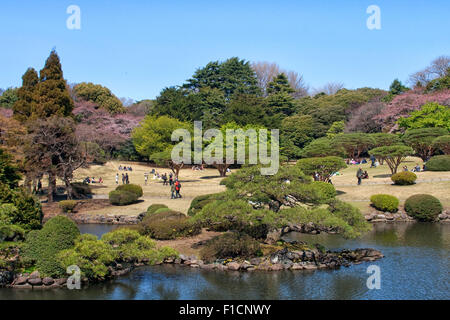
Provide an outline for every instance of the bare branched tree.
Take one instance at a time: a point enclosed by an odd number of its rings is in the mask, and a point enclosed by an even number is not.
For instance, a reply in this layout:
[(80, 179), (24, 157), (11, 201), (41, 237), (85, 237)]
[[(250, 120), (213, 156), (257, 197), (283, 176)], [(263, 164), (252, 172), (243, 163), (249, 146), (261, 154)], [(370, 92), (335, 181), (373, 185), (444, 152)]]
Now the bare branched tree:
[(324, 93), (328, 95), (332, 95), (337, 93), (340, 90), (344, 88), (344, 84), (341, 82), (330, 82), (328, 83), (327, 83), (323, 86), (312, 90), (312, 95), (315, 95), (320, 93)]
[(424, 69), (414, 73), (410, 76), (408, 81), (410, 85), (417, 87), (418, 86), (426, 86), (431, 80), (445, 76), (447, 71), (450, 66), (450, 56), (440, 56), (433, 60), (429, 66)]
[(278, 64), (269, 62), (257, 62), (252, 64), (252, 67), (256, 74), (258, 80), (258, 84), (266, 97), (267, 93), (266, 91), (268, 85), (273, 79), (275, 77), (282, 73), (283, 73), (287, 76), (290, 86), (296, 91), (292, 94), (296, 98), (300, 98), (307, 95), (309, 89), (307, 85), (305, 84), (303, 76), (298, 73), (294, 71), (285, 70), (280, 68)]

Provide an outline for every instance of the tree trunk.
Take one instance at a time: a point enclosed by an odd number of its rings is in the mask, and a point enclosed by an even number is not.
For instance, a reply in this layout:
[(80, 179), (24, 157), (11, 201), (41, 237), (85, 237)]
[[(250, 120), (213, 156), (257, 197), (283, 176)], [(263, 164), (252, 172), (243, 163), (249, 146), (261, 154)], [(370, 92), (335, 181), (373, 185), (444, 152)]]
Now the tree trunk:
[(66, 188), (67, 198), (68, 200), (72, 200), (73, 198), (73, 190), (72, 186), (70, 182), (70, 180), (66, 179), (64, 180)]
[(48, 202), (50, 203), (54, 201), (54, 196), (56, 184), (56, 180), (55, 176), (51, 173), (49, 171), (48, 176), (48, 196), (47, 194)]

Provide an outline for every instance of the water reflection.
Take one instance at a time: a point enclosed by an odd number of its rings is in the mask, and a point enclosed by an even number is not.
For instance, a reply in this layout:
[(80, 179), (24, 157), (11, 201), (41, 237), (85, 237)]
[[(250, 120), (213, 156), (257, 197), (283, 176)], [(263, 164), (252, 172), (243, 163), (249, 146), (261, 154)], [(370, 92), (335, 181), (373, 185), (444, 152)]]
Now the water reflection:
[[(450, 299), (449, 291), (450, 269), (450, 225), (417, 223), (401, 223), (397, 224), (377, 224), (369, 234), (358, 240), (346, 240), (338, 236), (322, 234), (313, 236), (296, 234), (289, 234), (286, 238), (321, 243), (333, 249), (345, 248), (372, 247), (382, 251), (386, 257), (376, 262), (362, 264), (336, 270), (267, 272), (250, 272), (246, 273), (232, 272), (208, 271), (173, 265), (140, 268), (128, 275), (105, 283), (93, 285), (82, 290), (24, 290), (0, 289), (0, 299), (236, 299), (240, 300), (253, 299)], [(367, 267), (371, 264), (380, 266), (382, 279), (380, 290), (370, 290), (366, 287)], [(94, 228), (95, 234), (101, 235), (101, 230)]]

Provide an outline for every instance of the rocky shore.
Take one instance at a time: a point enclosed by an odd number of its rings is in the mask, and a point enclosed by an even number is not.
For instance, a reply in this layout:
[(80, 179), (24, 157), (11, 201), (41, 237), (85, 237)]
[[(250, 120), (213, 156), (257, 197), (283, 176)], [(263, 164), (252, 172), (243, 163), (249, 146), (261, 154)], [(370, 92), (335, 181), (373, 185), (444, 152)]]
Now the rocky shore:
[(219, 260), (212, 263), (207, 263), (192, 256), (188, 257), (183, 255), (173, 261), (173, 263), (191, 267), (210, 270), (231, 271), (253, 271), (257, 270), (264, 271), (301, 270), (332, 269), (336, 269), (342, 266), (347, 267), (353, 264), (358, 264), (363, 262), (374, 261), (384, 257), (380, 251), (373, 249), (366, 249), (344, 250), (335, 252), (329, 251), (322, 252), (317, 249), (295, 250), (282, 249), (268, 256), (250, 259), (251, 260), (235, 259)]
[[(199, 259), (195, 256), (190, 256), (180, 255), (177, 259), (169, 258), (159, 264), (173, 264), (186, 267), (203, 269), (208, 270), (231, 271), (252, 271), (256, 270), (263, 271), (304, 270), (329, 269), (336, 269), (342, 266), (347, 267), (353, 264), (358, 264), (363, 262), (374, 261), (384, 257), (380, 251), (373, 249), (360, 249), (336, 251), (322, 251), (317, 248), (312, 249), (298, 250), (291, 250), (285, 249), (277, 251), (267, 256), (255, 258), (247, 260), (237, 258), (237, 259), (218, 260), (212, 263), (207, 263)], [(0, 286), (17, 289), (48, 289), (63, 288), (67, 287), (67, 278), (54, 279), (50, 277), (42, 277), (37, 270), (31, 273), (15, 274), (9, 271), (2, 271), (0, 274)], [(118, 263), (110, 267), (110, 278), (118, 277), (127, 274), (137, 267), (146, 265), (145, 261), (143, 262), (123, 265)], [(81, 280), (84, 285), (89, 281), (85, 278)]]
[[(404, 210), (400, 210), (396, 213), (384, 212), (373, 209), (372, 211), (365, 215), (365, 219), (370, 222), (374, 223), (381, 222), (415, 222), (416, 220), (407, 214)], [(443, 211), (438, 217), (438, 222), (445, 223), (450, 223), (450, 209), (448, 209)]]

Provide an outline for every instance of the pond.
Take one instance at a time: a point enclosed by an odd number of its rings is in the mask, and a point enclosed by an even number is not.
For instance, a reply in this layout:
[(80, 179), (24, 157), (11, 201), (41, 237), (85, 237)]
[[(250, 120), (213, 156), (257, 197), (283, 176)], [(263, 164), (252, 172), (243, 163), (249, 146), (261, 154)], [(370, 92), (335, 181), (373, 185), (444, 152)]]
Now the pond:
[[(386, 258), (370, 263), (365, 263), (335, 270), (264, 272), (257, 271), (248, 273), (209, 271), (171, 265), (140, 268), (123, 277), (79, 290), (71, 290), (63, 289), (31, 291), (26, 290), (0, 289), (0, 299), (236, 299), (240, 300), (247, 299), (450, 299), (449, 287), (450, 275), (450, 225), (418, 223), (400, 223), (396, 224), (375, 224), (372, 232), (358, 240), (346, 240), (336, 235), (321, 234), (316, 236), (291, 233), (285, 238), (318, 242), (332, 249), (371, 247), (382, 251)], [(372, 264), (379, 266), (381, 271), (381, 289), (369, 290), (366, 285), (368, 276), (367, 267)], [(109, 230), (107, 226), (89, 226), (89, 232), (99, 235)]]

